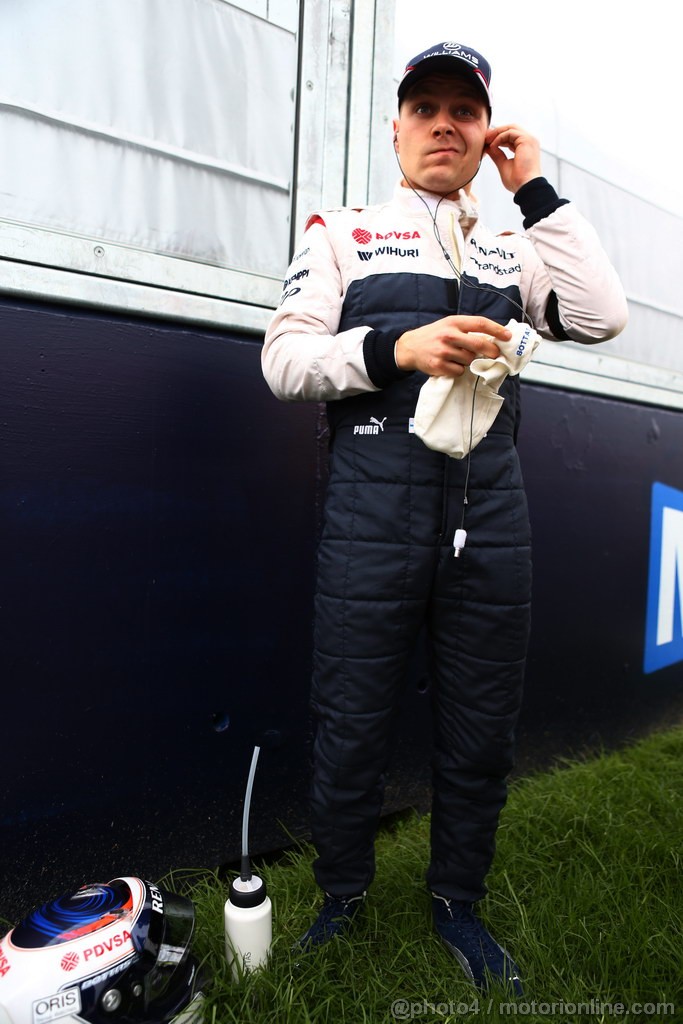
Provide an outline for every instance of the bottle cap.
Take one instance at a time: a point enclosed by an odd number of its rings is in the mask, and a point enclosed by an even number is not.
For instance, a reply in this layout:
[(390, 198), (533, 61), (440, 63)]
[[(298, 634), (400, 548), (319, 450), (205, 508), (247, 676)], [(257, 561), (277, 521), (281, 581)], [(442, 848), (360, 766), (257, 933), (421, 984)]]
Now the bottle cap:
[(239, 876), (231, 882), (229, 899), (232, 904), (237, 907), (246, 908), (256, 907), (264, 902), (266, 898), (266, 886), (264, 881), (256, 875), (252, 875), (248, 880), (244, 880)]

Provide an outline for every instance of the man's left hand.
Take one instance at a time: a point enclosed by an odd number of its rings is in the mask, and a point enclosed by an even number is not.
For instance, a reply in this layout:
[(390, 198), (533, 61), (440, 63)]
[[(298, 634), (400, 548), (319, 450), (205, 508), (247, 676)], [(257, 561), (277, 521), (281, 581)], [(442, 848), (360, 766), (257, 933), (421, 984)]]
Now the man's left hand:
[[(516, 193), (524, 184), (541, 175), (540, 145), (537, 139), (519, 126), (513, 124), (489, 128), (486, 135), (486, 146), (484, 152), (490, 156), (497, 168), (503, 184), (509, 191)], [(507, 155), (506, 150), (512, 153), (512, 157)]]

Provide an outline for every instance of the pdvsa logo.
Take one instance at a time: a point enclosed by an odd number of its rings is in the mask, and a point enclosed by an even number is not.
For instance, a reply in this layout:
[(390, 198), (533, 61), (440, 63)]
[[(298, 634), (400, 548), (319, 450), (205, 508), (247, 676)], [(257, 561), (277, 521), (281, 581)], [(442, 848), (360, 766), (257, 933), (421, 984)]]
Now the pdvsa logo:
[(79, 955), (75, 952), (68, 952), (61, 958), (60, 965), (64, 971), (72, 971), (78, 966), (79, 960)]
[[(98, 958), (104, 956), (108, 953), (111, 953), (130, 942), (131, 938), (131, 933), (125, 929), (122, 933), (116, 934), (108, 939), (102, 939), (102, 941), (84, 950), (84, 958), (87, 962), (91, 957)], [(153, 909), (158, 910), (158, 906), (154, 907), (154, 899), (152, 905)], [(155, 896), (153, 890), (151, 895)], [(163, 903), (161, 907), (163, 912)]]
[(649, 673), (683, 660), (683, 492), (657, 482), (653, 484), (651, 510), (650, 554), (644, 661), (644, 672)]
[(419, 231), (411, 229), (409, 230), (392, 230), (385, 232), (376, 231), (374, 235), (366, 229), (357, 228), (352, 231), (352, 237), (358, 244), (367, 245), (372, 241), (373, 237), (378, 240), (409, 240), (421, 238)]

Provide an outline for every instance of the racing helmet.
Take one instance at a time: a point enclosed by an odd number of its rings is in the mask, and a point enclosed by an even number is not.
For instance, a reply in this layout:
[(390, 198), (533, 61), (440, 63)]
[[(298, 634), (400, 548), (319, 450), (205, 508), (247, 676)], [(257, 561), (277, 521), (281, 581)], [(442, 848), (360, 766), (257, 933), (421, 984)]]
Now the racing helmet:
[(189, 950), (195, 922), (193, 902), (136, 877), (121, 877), (106, 883), (90, 884), (35, 909), (0, 940), (0, 1024), (47, 1024), (52, 1021), (105, 1024), (194, 1024), (202, 1019), (202, 980), (197, 962)]

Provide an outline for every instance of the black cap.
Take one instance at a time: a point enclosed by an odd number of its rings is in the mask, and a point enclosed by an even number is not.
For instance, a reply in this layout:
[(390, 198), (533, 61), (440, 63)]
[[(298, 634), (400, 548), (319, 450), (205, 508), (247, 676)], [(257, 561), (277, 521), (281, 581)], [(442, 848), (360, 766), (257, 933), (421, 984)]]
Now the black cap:
[(417, 81), (427, 75), (442, 73), (446, 74), (467, 73), (478, 85), (484, 94), (490, 115), (491, 107), (490, 87), (491, 71), (489, 63), (480, 53), (468, 46), (453, 42), (444, 42), (436, 44), (414, 57), (408, 62), (398, 87), (398, 98), (400, 106), (408, 89)]
[(238, 877), (231, 882), (229, 896), (230, 902), (236, 907), (245, 908), (249, 908), (258, 906), (264, 902), (267, 894), (265, 882), (256, 875), (252, 875), (251, 878), (245, 881)]

